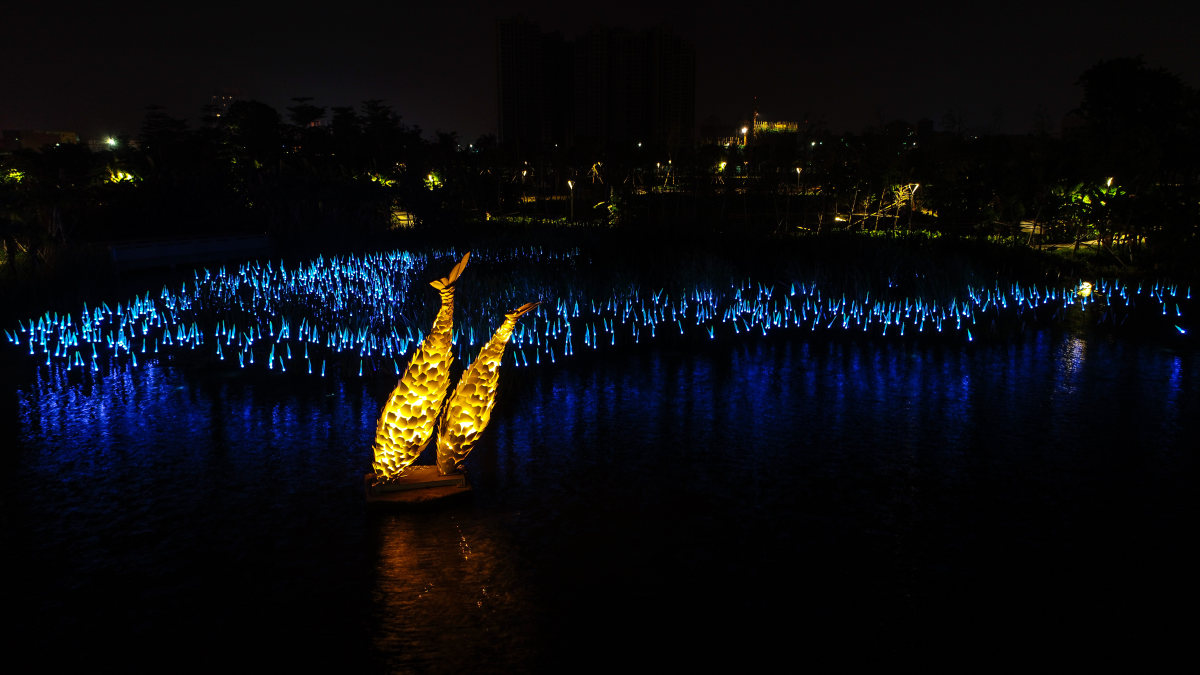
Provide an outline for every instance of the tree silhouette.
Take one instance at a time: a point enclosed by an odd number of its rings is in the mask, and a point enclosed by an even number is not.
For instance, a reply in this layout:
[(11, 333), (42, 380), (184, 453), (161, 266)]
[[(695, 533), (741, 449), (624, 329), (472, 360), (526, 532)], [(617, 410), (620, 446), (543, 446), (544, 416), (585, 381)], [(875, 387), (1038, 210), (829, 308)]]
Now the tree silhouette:
[(1077, 81), (1084, 91), (1078, 114), (1083, 124), (1071, 133), (1072, 153), (1078, 162), (1077, 176), (1089, 186), (1096, 187), (1112, 179), (1128, 191), (1128, 217), (1123, 219), (1122, 227), (1139, 237), (1146, 237), (1163, 245), (1194, 238), (1196, 233), (1197, 156), (1200, 127), (1197, 110), (1197, 92), (1185, 85), (1179, 77), (1163, 69), (1149, 67), (1139, 58), (1122, 58), (1101, 62), (1087, 70)]

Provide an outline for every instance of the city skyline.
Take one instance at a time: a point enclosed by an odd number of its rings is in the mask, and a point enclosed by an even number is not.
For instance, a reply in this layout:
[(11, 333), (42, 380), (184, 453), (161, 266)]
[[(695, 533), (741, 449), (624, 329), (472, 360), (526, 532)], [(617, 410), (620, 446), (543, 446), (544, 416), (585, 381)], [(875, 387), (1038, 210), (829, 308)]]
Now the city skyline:
[[(547, 2), (526, 2), (519, 12), (542, 28), (573, 39), (594, 25), (640, 30), (660, 25), (696, 45), (696, 126), (715, 118), (729, 125), (747, 117), (756, 103), (764, 118), (821, 121), (832, 131), (855, 130), (894, 119), (939, 121), (953, 111), (970, 127), (1006, 132), (1027, 132), (1039, 117), (1055, 126), (1079, 101), (1078, 75), (1101, 60), (1140, 55), (1150, 67), (1167, 69), (1194, 87), (1200, 80), (1200, 49), (1190, 35), (1198, 9), (1144, 3), (1136, 14), (1115, 3), (1091, 3), (1073, 9), (1028, 3), (988, 9), (942, 4), (910, 8), (879, 4), (811, 7), (768, 1), (743, 10), (713, 3), (607, 3), (603, 6), (569, 7)], [(376, 8), (353, 2), (329, 6), (293, 4), (283, 8), (133, 6), (118, 14), (91, 7), (17, 5), (5, 38), (11, 54), (0, 66), (0, 128), (71, 130), (87, 140), (111, 133), (136, 134), (147, 105), (162, 105), (170, 115), (195, 120), (214, 93), (231, 92), (269, 104), (283, 113), (293, 97), (310, 97), (318, 107), (355, 106), (367, 99), (382, 99), (408, 123), (426, 131), (454, 131), (465, 144), (482, 134), (497, 134), (496, 21), (518, 13), (517, 6), (467, 2), (451, 8), (435, 6)]]

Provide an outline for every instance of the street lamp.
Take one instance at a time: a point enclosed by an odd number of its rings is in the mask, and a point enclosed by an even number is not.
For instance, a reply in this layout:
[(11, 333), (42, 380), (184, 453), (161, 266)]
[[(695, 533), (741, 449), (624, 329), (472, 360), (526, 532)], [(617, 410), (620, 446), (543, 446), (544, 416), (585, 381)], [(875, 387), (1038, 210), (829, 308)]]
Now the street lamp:
[(572, 180), (566, 181), (570, 191), (570, 219), (572, 223), (574, 220), (574, 190), (573, 192), (574, 185)]
[(745, 146), (747, 145), (747, 141), (748, 127), (744, 126), (740, 129), (743, 136), (743, 141), (742, 145)]

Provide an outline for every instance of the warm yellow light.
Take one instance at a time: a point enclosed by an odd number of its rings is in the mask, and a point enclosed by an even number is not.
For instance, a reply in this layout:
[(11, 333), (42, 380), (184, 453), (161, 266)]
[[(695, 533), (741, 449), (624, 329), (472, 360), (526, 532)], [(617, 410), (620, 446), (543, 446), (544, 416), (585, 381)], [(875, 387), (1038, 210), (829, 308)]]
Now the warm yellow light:
[(439, 473), (445, 475), (461, 470), (462, 464), (488, 423), (495, 400), (499, 372), (506, 346), (518, 319), (538, 306), (538, 301), (527, 304), (508, 314), (489, 342), (483, 347), (475, 360), (463, 374), (445, 406), (445, 413), (439, 425), (437, 441), (437, 465)]
[(452, 344), (454, 285), (465, 268), (469, 258), (468, 252), (446, 277), (430, 283), (440, 294), (441, 306), (431, 330), (418, 348), (385, 405), (378, 421), (373, 451), (375, 479), (385, 481), (400, 476), (417, 458), (430, 441), (449, 385), (449, 372), (453, 361)]
[(451, 339), (453, 323), (454, 285), (465, 268), (469, 253), (444, 278), (433, 281), (431, 285), (440, 292), (442, 303), (433, 327), (414, 355), (382, 411), (378, 422), (374, 447), (374, 476), (370, 485), (394, 483), (402, 477), (432, 439), (435, 423), (437, 427), (437, 472), (444, 476), (460, 472), (462, 463), (487, 425), (494, 405), (499, 372), (506, 346), (518, 319), (538, 306), (538, 302), (529, 303), (509, 313), (475, 360), (462, 375), (452, 394), (446, 398), (453, 356)]
[(414, 226), (416, 221), (412, 213), (401, 208), (398, 203), (394, 202), (390, 215), (390, 223), (391, 229), (395, 229), (410, 228)]
[(105, 139), (105, 143), (109, 148), (113, 148), (117, 147), (118, 143), (116, 138), (110, 136)]
[(568, 180), (567, 182), (569, 189), (573, 190), (574, 186), (574, 184), (572, 180)]
[(1106, 181), (1106, 186), (1108, 187), (1112, 187), (1113, 177), (1109, 177)]
[(741, 129), (741, 131), (742, 135), (746, 135), (748, 132), (748, 128), (744, 126)]
[(1077, 293), (1080, 297), (1088, 297), (1092, 294), (1093, 290), (1093, 285), (1089, 282), (1085, 281), (1081, 282), (1078, 288)]

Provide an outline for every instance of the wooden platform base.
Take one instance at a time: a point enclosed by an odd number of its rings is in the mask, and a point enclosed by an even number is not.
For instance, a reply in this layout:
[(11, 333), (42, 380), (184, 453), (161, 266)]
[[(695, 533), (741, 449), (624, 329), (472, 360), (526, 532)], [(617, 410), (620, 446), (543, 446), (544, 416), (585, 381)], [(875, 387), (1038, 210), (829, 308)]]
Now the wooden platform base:
[(403, 476), (377, 485), (375, 473), (365, 474), (364, 479), (367, 506), (424, 506), (466, 496), (472, 490), (467, 483), (465, 474), (459, 473), (447, 475), (439, 475), (436, 466), (411, 466)]

